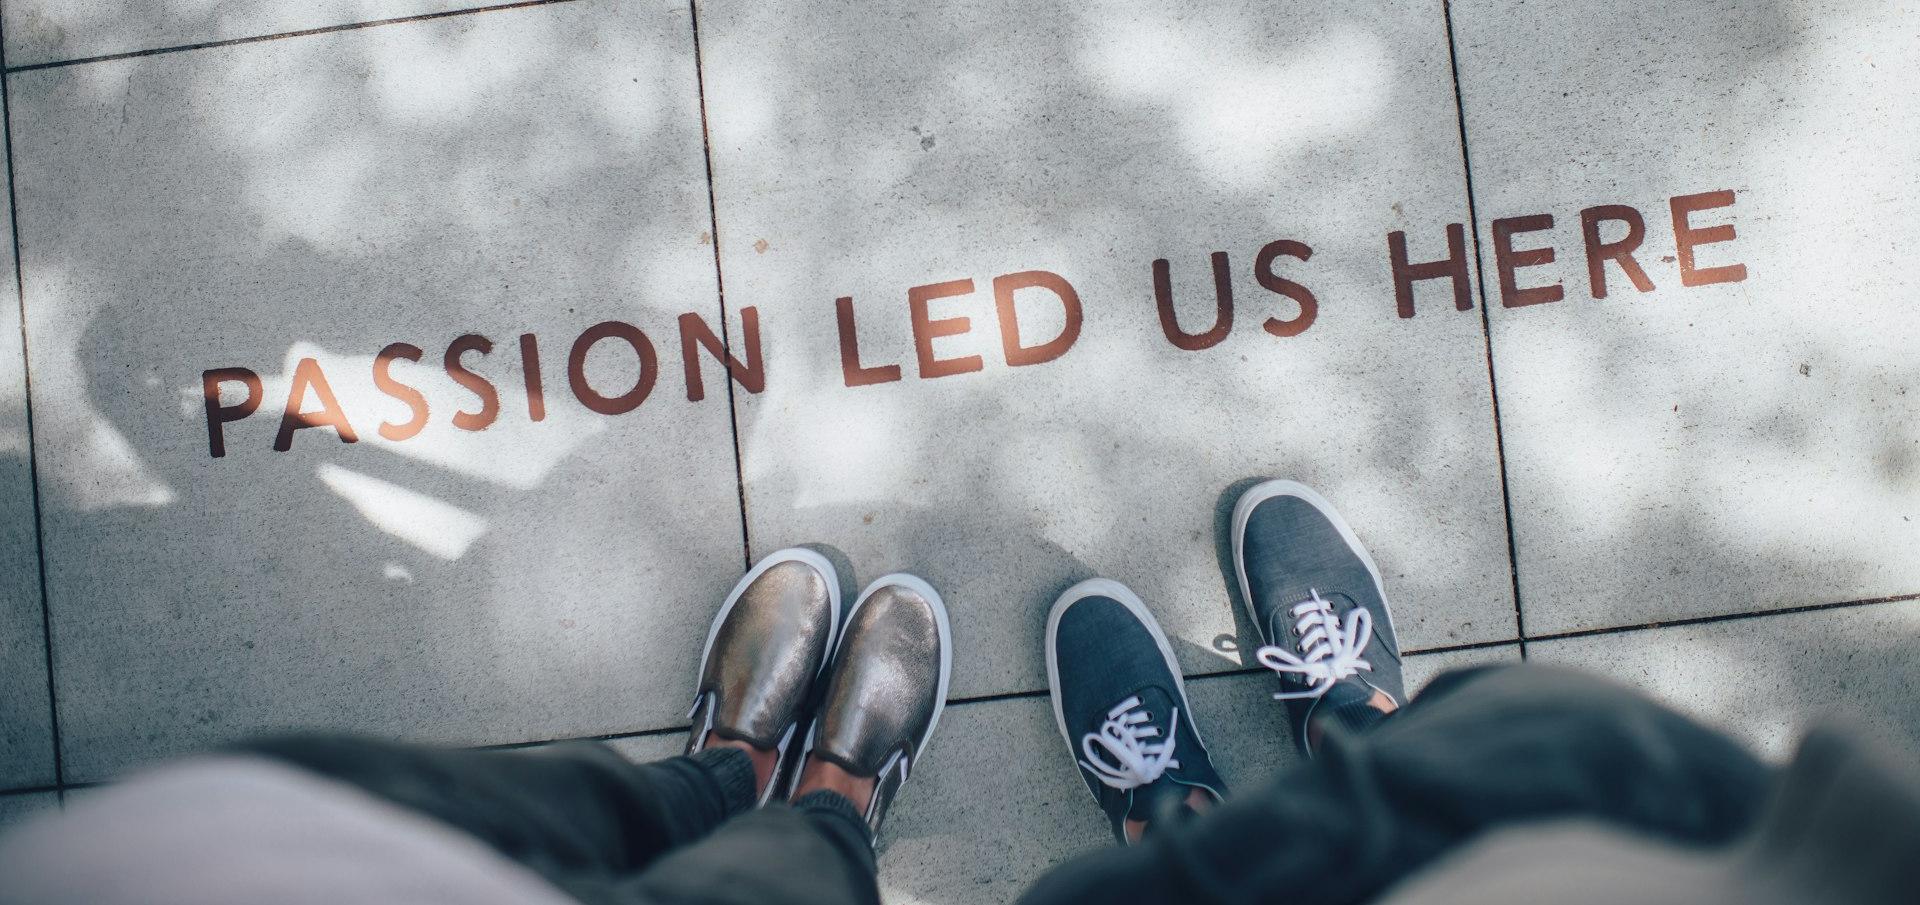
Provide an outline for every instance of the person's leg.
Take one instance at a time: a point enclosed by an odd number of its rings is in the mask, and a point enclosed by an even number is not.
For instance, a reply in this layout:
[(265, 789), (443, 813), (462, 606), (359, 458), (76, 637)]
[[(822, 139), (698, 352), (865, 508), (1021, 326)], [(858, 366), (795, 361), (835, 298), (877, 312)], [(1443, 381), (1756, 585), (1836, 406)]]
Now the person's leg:
[(703, 653), (690, 717), (692, 722), (685, 753), (690, 755), (716, 747), (734, 747), (748, 753), (755, 766), (761, 804), (788, 790), (795, 743), (811, 719), (813, 700), (833, 655), (840, 628), (840, 579), (830, 561), (810, 549), (787, 548), (764, 557), (736, 584), (712, 622)]
[[(1257, 659), (1277, 671), (1299, 745), (1310, 754), (1327, 724), (1357, 732), (1373, 725), (1398, 708), (1405, 697), (1396, 636), (1377, 569), (1343, 520), (1318, 494), (1292, 481), (1268, 481), (1246, 490), (1235, 506), (1232, 540), (1235, 575), (1263, 643)], [(1145, 603), (1126, 587), (1107, 579), (1091, 579), (1066, 590), (1053, 606), (1046, 627), (1045, 650), (1055, 715), (1071, 753), (1122, 845), (1136, 841), (1155, 827), (1210, 808), (1225, 798), (1225, 786), (1211, 764), (1175, 657)]]
[(1256, 794), (1234, 800), (1189, 823), (1151, 834), (1139, 846), (1102, 852), (1068, 863), (1040, 880), (1022, 901), (1029, 903), (1173, 901), (1307, 905), (1362, 902), (1487, 829), (1526, 821), (1578, 817), (1599, 819), (1674, 841), (1704, 844), (1727, 842), (1749, 824), (1764, 798), (1768, 770), (1729, 739), (1609, 681), (1551, 667), (1516, 666), (1465, 671), (1442, 677), (1400, 714), (1361, 735), (1329, 726), (1316, 760), (1295, 766)]
[(797, 799), (813, 791), (831, 791), (851, 801), (873, 833), (877, 833), (895, 797), (920, 763), (944, 709), (953, 661), (952, 632), (943, 599), (924, 579), (897, 572), (874, 580), (856, 601), (837, 651), (818, 719), (807, 736), (792, 797)]
[(1298, 747), (1312, 758), (1251, 797), (1230, 802), (1188, 825), (1156, 828), (1137, 849), (1099, 853), (1069, 864), (1040, 881), (1028, 896), (1031, 902), (1092, 900), (1330, 903), (1360, 901), (1486, 828), (1520, 820), (1580, 816), (1608, 819), (1675, 839), (1724, 840), (1746, 824), (1764, 781), (1763, 769), (1739, 746), (1623, 688), (1579, 674), (1543, 669), (1466, 671), (1440, 678), (1408, 707), (1397, 637), (1380, 572), (1351, 527), (1322, 495), (1291, 481), (1267, 481), (1245, 491), (1235, 505), (1230, 535), (1236, 584), (1262, 642), (1256, 658), (1277, 673)]
[(839, 624), (839, 580), (828, 560), (806, 549), (786, 549), (767, 556), (735, 584), (713, 620), (701, 658), (685, 756), (636, 767), (602, 744), (580, 743), (530, 751), (441, 750), (354, 738), (307, 736), (258, 741), (243, 748), (352, 785), (465, 831), (587, 901), (627, 902), (626, 886), (664, 854), (704, 839), (730, 817), (772, 798), (782, 787), (794, 741), (812, 718), (811, 705), (832, 651)]
[(819, 715), (807, 737), (791, 791), (792, 805), (775, 804), (731, 821), (702, 842), (671, 853), (633, 881), (631, 887), (641, 900), (709, 905), (879, 903), (872, 841), (893, 801), (923, 755), (943, 709), (952, 660), (951, 634), (942, 599), (924, 580), (892, 574), (875, 581), (856, 601), (834, 656)]
[(557, 882), (564, 877), (625, 874), (642, 869), (663, 853), (704, 837), (729, 817), (752, 807), (756, 794), (752, 764), (746, 753), (726, 747), (645, 765), (632, 764), (603, 744), (582, 742), (524, 751), (441, 749), (346, 736), (308, 735), (267, 738), (238, 745), (234, 752), (264, 756), (355, 787), (383, 799), (437, 819), (480, 839), (502, 854)]
[(1181, 820), (1221, 803), (1227, 788), (1210, 761), (1177, 661), (1165, 636), (1143, 601), (1127, 587), (1109, 579), (1090, 579), (1067, 589), (1052, 606), (1046, 626), (1045, 654), (1054, 713), (1069, 753), (1119, 843), (1130, 843), (1167, 822)]
[(776, 902), (786, 905), (876, 905), (880, 902), (872, 837), (862, 811), (846, 797), (824, 790), (800, 796), (790, 805), (778, 802), (730, 821), (702, 842), (672, 852), (643, 873), (620, 884), (629, 895), (604, 899), (699, 905), (759, 905)]
[(878, 903), (874, 854), (864, 811), (847, 798), (828, 790), (804, 791), (791, 806), (778, 801), (755, 811), (754, 767), (746, 753), (728, 746), (645, 765), (631, 764), (604, 746), (588, 742), (531, 752), (440, 749), (338, 736), (290, 736), (247, 743), (237, 753), (265, 756), (356, 787), (467, 832), (579, 900), (590, 905), (729, 903)]
[(1242, 494), (1234, 508), (1230, 537), (1236, 582), (1250, 618), (1263, 641), (1255, 660), (1277, 673), (1281, 690), (1273, 696), (1286, 704), (1297, 747), (1311, 757), (1324, 726), (1337, 725), (1351, 731), (1364, 730), (1407, 702), (1400, 648), (1381, 573), (1353, 529), (1325, 497), (1297, 482), (1277, 480), (1258, 484)]

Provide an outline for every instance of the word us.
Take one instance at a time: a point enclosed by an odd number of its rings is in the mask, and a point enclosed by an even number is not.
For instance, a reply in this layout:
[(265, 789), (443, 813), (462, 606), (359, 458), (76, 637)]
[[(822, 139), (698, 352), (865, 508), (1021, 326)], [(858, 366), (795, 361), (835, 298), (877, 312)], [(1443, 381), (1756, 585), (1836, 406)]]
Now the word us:
[[(1043, 269), (994, 276), (989, 283), (1005, 362), (1014, 368), (1042, 364), (1063, 357), (1079, 339), (1083, 318), (1079, 294), (1065, 277)], [(640, 326), (609, 320), (585, 329), (570, 345), (565, 372), (570, 395), (587, 410), (606, 416), (624, 415), (643, 405), (657, 383), (659, 363), (654, 343)], [(1656, 288), (1639, 258), (1648, 233), (1642, 212), (1630, 205), (1605, 203), (1578, 213), (1590, 296), (1600, 300), (1609, 296), (1609, 264), (1640, 294)], [(1554, 228), (1554, 216), (1545, 213), (1494, 219), (1489, 226), (1501, 307), (1515, 308), (1559, 302), (1568, 290), (1561, 282), (1524, 285), (1523, 269), (1554, 263), (1558, 252), (1550, 245), (1523, 243), (1522, 237)], [(918, 379), (935, 379), (983, 370), (983, 356), (940, 357), (934, 340), (971, 333), (970, 317), (935, 317), (934, 303), (982, 291), (971, 278), (913, 286), (905, 292)], [(704, 399), (701, 349), (724, 366), (731, 380), (749, 393), (763, 393), (767, 379), (756, 307), (740, 308), (745, 361), (733, 357), (715, 331), (695, 312), (678, 315), (678, 338), (688, 401)], [(1745, 281), (1745, 264), (1698, 267), (1696, 249), (1737, 238), (1732, 224), (1694, 225), (1694, 215), (1735, 205), (1734, 191), (1723, 190), (1669, 198), (1674, 257), (1683, 288)], [(1386, 243), (1398, 318), (1416, 317), (1414, 286), (1429, 279), (1449, 282), (1457, 312), (1474, 308), (1464, 224), (1445, 226), (1446, 258), (1412, 262), (1405, 231), (1390, 232)], [(1168, 259), (1151, 262), (1151, 282), (1159, 324), (1169, 344), (1186, 351), (1202, 351), (1225, 341), (1235, 325), (1233, 264), (1227, 251), (1210, 254), (1216, 305), (1213, 323), (1196, 332), (1178, 322)], [(330, 427), (345, 444), (359, 439), (317, 359), (304, 357), (294, 367), (272, 449), (285, 452), (301, 429)], [(1314, 250), (1301, 240), (1277, 239), (1255, 250), (1251, 276), (1260, 287), (1292, 302), (1292, 316), (1264, 318), (1261, 329), (1283, 339), (1307, 332), (1317, 317), (1320, 302), (1308, 286), (1277, 272), (1282, 258), (1308, 263)], [(261, 375), (245, 367), (221, 367), (202, 372), (209, 453), (216, 459), (227, 455), (223, 426), (255, 415), (265, 401)], [(451, 341), (440, 358), (446, 375), (476, 398), (450, 417), (453, 428), (483, 432), (502, 416), (499, 388), (467, 365), (468, 356), (489, 356), (496, 346), (487, 336), (469, 333)], [(375, 355), (371, 376), (378, 391), (406, 405), (412, 417), (403, 422), (382, 422), (379, 436), (396, 443), (418, 436), (431, 416), (424, 393), (393, 376), (393, 361), (421, 362), (424, 349), (397, 341)], [(849, 389), (903, 380), (903, 365), (863, 359), (852, 296), (841, 296), (835, 302), (842, 380)], [(603, 341), (629, 349), (639, 366), (634, 384), (611, 394), (590, 384), (584, 367), (590, 352)], [(1014, 298), (1022, 291), (1047, 293), (1062, 309), (1065, 323), (1056, 335), (1035, 343), (1022, 333)], [(529, 332), (517, 338), (527, 419), (544, 421), (548, 402), (538, 336)], [(237, 401), (223, 401), (223, 388), (236, 384), (244, 391)], [(1624, 232), (1616, 239), (1603, 240), (1603, 232)]]

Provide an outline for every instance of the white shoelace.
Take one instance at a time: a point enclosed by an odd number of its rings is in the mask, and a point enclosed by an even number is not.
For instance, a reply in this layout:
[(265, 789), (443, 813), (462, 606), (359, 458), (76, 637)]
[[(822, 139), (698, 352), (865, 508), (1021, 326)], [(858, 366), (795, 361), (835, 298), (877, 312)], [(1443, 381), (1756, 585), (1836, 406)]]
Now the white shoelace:
[(1149, 724), (1150, 717), (1138, 696), (1132, 696), (1113, 707), (1098, 732), (1084, 734), (1081, 747), (1086, 759), (1079, 761), (1105, 785), (1123, 791), (1146, 785), (1158, 779), (1167, 769), (1179, 767), (1179, 762), (1173, 758), (1175, 743), (1173, 732), (1177, 728), (1179, 715), (1177, 707), (1172, 712), (1168, 736), (1161, 742), (1150, 741), (1160, 737), (1160, 729)]
[(1276, 645), (1264, 646), (1257, 651), (1257, 658), (1262, 665), (1279, 673), (1298, 675), (1311, 685), (1306, 691), (1277, 693), (1272, 696), (1278, 700), (1314, 698), (1322, 696), (1340, 680), (1372, 668), (1372, 664), (1361, 656), (1372, 638), (1371, 613), (1364, 608), (1357, 607), (1349, 612), (1344, 622), (1335, 614), (1330, 602), (1322, 599), (1315, 588), (1308, 599), (1290, 610), (1295, 619), (1300, 655)]

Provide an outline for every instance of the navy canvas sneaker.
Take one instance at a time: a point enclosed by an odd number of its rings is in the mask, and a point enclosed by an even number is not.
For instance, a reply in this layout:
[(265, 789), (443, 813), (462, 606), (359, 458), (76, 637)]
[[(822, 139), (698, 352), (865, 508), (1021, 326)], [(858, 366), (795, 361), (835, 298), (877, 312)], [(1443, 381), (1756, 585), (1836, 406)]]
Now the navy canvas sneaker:
[(1191, 712), (1178, 664), (1163, 633), (1139, 598), (1118, 582), (1093, 578), (1069, 588), (1052, 607), (1046, 628), (1046, 659), (1056, 720), (1088, 787), (1107, 816), (1117, 840), (1126, 844), (1125, 822), (1129, 819), (1149, 821), (1189, 814), (1186, 801), (1193, 789), (1204, 789), (1218, 802), (1224, 798), (1226, 788), (1212, 765)]
[(1257, 660), (1278, 674), (1283, 691), (1273, 696), (1286, 702), (1298, 744), (1307, 755), (1313, 754), (1308, 727), (1309, 719), (1328, 719), (1356, 731), (1376, 724), (1383, 714), (1367, 704), (1378, 691), (1400, 707), (1406, 702), (1400, 650), (1378, 569), (1340, 514), (1318, 493), (1297, 482), (1273, 479), (1250, 488), (1237, 500), (1232, 523), (1232, 553), (1242, 597), (1264, 641)]

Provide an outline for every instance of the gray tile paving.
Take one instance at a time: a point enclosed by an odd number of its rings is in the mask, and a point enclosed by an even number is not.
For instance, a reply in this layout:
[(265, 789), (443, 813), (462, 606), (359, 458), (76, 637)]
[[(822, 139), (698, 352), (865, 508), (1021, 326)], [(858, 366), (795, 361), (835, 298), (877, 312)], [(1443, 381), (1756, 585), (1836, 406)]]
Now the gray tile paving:
[[(1044, 870), (1077, 854), (1111, 844), (1111, 837), (1065, 749), (1047, 697), (1027, 697), (957, 705), (948, 709), (924, 763), (897, 802), (882, 836), (880, 881), (889, 905), (956, 905), (1010, 901)], [(1211, 754), (1231, 789), (1250, 790), (1296, 759), (1283, 707), (1269, 698), (1276, 684), (1263, 672), (1189, 680), (1188, 690)], [(1416, 691), (1440, 671), (1473, 663), (1518, 658), (1515, 647), (1499, 647), (1408, 658), (1408, 687)]]
[[(892, 904), (1008, 902), (1036, 875), (1073, 855), (1106, 844), (1110, 837), (1067, 758), (1047, 697), (1028, 697), (952, 707), (946, 712), (926, 758), (893, 807), (883, 834), (879, 875), (884, 898)], [(1225, 731), (1227, 712), (1205, 710), (1202, 732)], [(1198, 698), (1201, 683), (1192, 684), (1189, 692)], [(1270, 727), (1284, 733), (1284, 721)]]
[(1410, 695), (1417, 695), (1428, 683), (1441, 674), (1456, 669), (1473, 666), (1507, 662), (1519, 662), (1522, 658), (1517, 645), (1503, 645), (1498, 646), (1410, 656), (1405, 662), (1405, 675)]
[(646, 763), (680, 755), (686, 744), (687, 732), (683, 731), (609, 740), (607, 744), (635, 763)]
[(242, 38), (477, 7), (500, 5), (503, 0), (267, 0), (263, 2), (232, 3), (203, 0), (11, 0), (0, 10), (7, 39), (6, 58), (9, 65), (17, 66)]
[[(52, 713), (48, 692), (30, 456), (25, 359), (21, 345), (19, 296), (13, 279), (13, 247), (10, 221), (0, 225), (0, 789), (50, 785), (55, 779), (51, 725)], [(6, 175), (0, 172), (0, 193), (6, 189)]]
[(114, 787), (115, 783), (110, 782), (98, 784), (68, 787), (61, 792), (61, 806), (69, 806), (76, 802), (93, 796)]
[[(1920, 139), (1920, 50), (1911, 39), (1911, 9), (1892, 3), (1637, 4), (1617, 0), (1461, 0), (1452, 5), (1489, 294), (1498, 299), (1491, 220), (1551, 213), (1553, 229), (1514, 235), (1512, 249), (1554, 248), (1554, 263), (1517, 268), (1516, 289), (1563, 284), (1564, 300), (1493, 310), (1493, 339), (1526, 629), (1540, 633), (1920, 593), (1920, 358), (1920, 324), (1909, 302), (1920, 286), (1899, 238), (1920, 230), (1920, 160), (1907, 151)], [(1645, 238), (1633, 257), (1654, 289), (1638, 292), (1619, 263), (1604, 262), (1607, 298), (1594, 300), (1580, 211), (1598, 205), (1631, 205), (1644, 219)], [(1733, 204), (1688, 214), (1689, 232), (1733, 226), (1731, 242), (1712, 232), (1697, 237), (1695, 286), (1683, 284), (1671, 199), (1728, 190)], [(1624, 241), (1626, 222), (1604, 223), (1601, 243)]]
[(1530, 644), (1529, 656), (1536, 661), (1570, 664), (1616, 676), (1743, 739), (1772, 760), (1786, 760), (1806, 727), (1821, 719), (1843, 720), (1909, 752), (1920, 739), (1920, 676), (1913, 669), (1916, 636), (1920, 638), (1920, 600), (1746, 618)]
[[(741, 565), (729, 415), (709, 358), (703, 402), (687, 401), (676, 315), (717, 311), (690, 18), (686, 3), (574, 2), (10, 76), (41, 484), (68, 778), (79, 782), (262, 728), (330, 727), (470, 745), (678, 726), (702, 630)], [(1338, 2), (1309, 9), (1234, 3), (755, 4), (708, 0), (700, 18), (731, 339), (742, 354), (745, 306), (757, 312), (767, 386), (737, 400), (753, 552), (819, 541), (870, 577), (898, 567), (923, 572), (948, 594), (961, 644), (956, 697), (1040, 689), (1039, 624), (1056, 591), (1094, 573), (1126, 580), (1162, 615), (1188, 672), (1235, 670), (1250, 634), (1222, 577), (1225, 510), (1243, 479), (1282, 474), (1315, 483), (1341, 505), (1383, 565), (1406, 643), (1416, 648), (1513, 638), (1499, 477), (1478, 312), (1453, 312), (1441, 282), (1421, 285), (1414, 319), (1397, 319), (1385, 234), (1407, 229), (1417, 259), (1439, 255), (1442, 225), (1468, 219), (1440, 5)], [(1645, 5), (1455, 0), (1456, 25), (1527, 627), (1536, 634), (1920, 592), (1920, 447), (1915, 280), (1896, 239), (1920, 228), (1920, 103), (1909, 90), (1920, 62), (1892, 3)], [(1783, 758), (1807, 721), (1840, 710), (1887, 738), (1920, 737), (1910, 668), (1920, 602), (1908, 601), (1532, 643), (1532, 656), (1619, 675)], [(1051, 864), (1108, 842), (1039, 695), (956, 704), (887, 829), (881, 878), (891, 903), (1005, 901)], [(53, 782), (22, 372), (10, 279), (0, 310), (0, 791)], [(484, 5), (441, 0), (252, 3), (8, 0), (0, 9), (11, 66)], [(1245, 789), (1294, 757), (1263, 674), (1196, 678), (1196, 706), (1228, 781)], [(577, 402), (563, 362), (584, 328), (612, 318), (638, 324), (655, 346), (658, 382), (637, 412), (603, 416)], [(1039, 268), (1069, 280), (1083, 311), (1077, 340), (1056, 360), (1009, 365), (992, 280)], [(1644, 218), (1645, 294), (1606, 262), (1607, 300), (1592, 299), (1579, 212), (1629, 204)], [(1216, 347), (1175, 349), (1156, 316), (1152, 261), (1167, 258), (1180, 326), (1195, 333), (1211, 319), (1209, 253), (1228, 253), (1239, 319)], [(1697, 227), (1733, 223), (1738, 239), (1699, 246), (1697, 267), (1745, 265), (1741, 281), (1682, 286), (1669, 198), (1726, 189), (1735, 203), (1691, 215)], [(1517, 285), (1563, 284), (1561, 302), (1504, 308), (1491, 222), (1541, 212), (1557, 225), (1515, 235), (1513, 249), (1553, 244), (1555, 262), (1518, 268)], [(270, 449), (302, 358), (316, 360), (362, 442), (314, 428)], [(210, 457), (200, 373), (240, 365), (263, 376), (260, 412), (224, 427), (227, 456)], [(1295, 308), (1255, 279), (1255, 251), (1283, 237), (1313, 248), (1275, 267), (1318, 299), (1312, 328), (1285, 338), (1259, 328)], [(479, 433), (449, 423), (479, 403), (435, 359), (467, 332), (498, 345), (466, 358), (499, 392), (497, 421)], [(372, 378), (376, 353), (399, 340), (424, 350), (392, 373), (424, 394), (427, 428), (399, 442), (378, 434), (411, 412)], [(1022, 344), (1059, 334), (1066, 318), (1044, 287), (1015, 296)], [(849, 387), (839, 297), (849, 295), (861, 366), (899, 365), (901, 380)], [(539, 336), (546, 418), (531, 420), (517, 341)], [(1412, 658), (1416, 686), (1445, 667), (1517, 655), (1505, 645)], [(630, 386), (634, 366), (606, 344), (585, 365), (592, 387)], [(908, 289), (965, 278), (973, 291), (926, 301), (921, 361)], [(679, 753), (676, 730), (610, 743), (640, 762)], [(0, 826), (58, 798), (0, 793)], [(980, 369), (926, 375), (971, 354)]]
[[(738, 400), (748, 515), (755, 551), (811, 540), (841, 549), (867, 579), (895, 568), (921, 571), (947, 596), (959, 643), (954, 693), (969, 696), (1043, 687), (1038, 638), (1050, 599), (1073, 581), (1100, 573), (1129, 583), (1157, 610), (1189, 672), (1239, 668), (1233, 640), (1252, 637), (1223, 587), (1225, 494), (1244, 478), (1287, 475), (1316, 485), (1342, 507), (1381, 562), (1410, 648), (1503, 639), (1515, 634), (1482, 331), (1476, 313), (1453, 312), (1444, 285), (1418, 290), (1425, 316), (1397, 319), (1386, 237), (1393, 229), (1422, 229), (1414, 255), (1444, 244), (1443, 224), (1467, 219), (1444, 27), (1435, 5), (1330, 5), (997, 3), (954, 5), (709, 2), (699, 12), (728, 307), (755, 309), (765, 345), (767, 388)], [(1068, 280), (1084, 315), (1078, 338), (1057, 360), (1009, 366), (991, 281), (1037, 268)], [(1165, 258), (1181, 331), (1201, 334), (1214, 319), (1209, 254), (1226, 251), (1239, 321), (1216, 347), (1188, 352), (1168, 341), (1156, 310), (1152, 261)], [(1313, 257), (1274, 265), (1315, 294), (1318, 316), (1307, 331), (1284, 339), (1261, 329), (1266, 319), (1298, 318), (1295, 304), (1254, 281), (1255, 252), (1279, 238), (1306, 242)], [(1014, 294), (1022, 349), (1066, 330), (1065, 304), (1043, 287)], [(835, 300), (850, 296), (860, 368), (901, 365), (901, 380), (849, 387)], [(973, 292), (926, 302), (930, 366), (918, 363), (909, 289), (964, 278)], [(980, 370), (937, 377), (945, 362), (975, 355)]]
[[(80, 781), (247, 732), (285, 726), (334, 727), (453, 743), (494, 743), (629, 731), (682, 722), (699, 643), (713, 610), (742, 567), (737, 492), (725, 400), (687, 401), (674, 333), (680, 312), (717, 313), (689, 16), (685, 9), (599, 0), (17, 74), (10, 82), (46, 545), (67, 777)], [(638, 325), (657, 350), (656, 385), (640, 407), (620, 416), (588, 411), (567, 379), (569, 350), (590, 326), (612, 319)], [(202, 369), (244, 366), (262, 375), (260, 413), (224, 426), (225, 457), (211, 456)], [(360, 441), (346, 446), (331, 426), (293, 431), (290, 452), (273, 450), (286, 400), (317, 366)], [(422, 392), (428, 423), (411, 439), (385, 439), (416, 413), (373, 383), (375, 354), (400, 340), (423, 349), (423, 365), (399, 360), (390, 376)], [(617, 337), (594, 346), (583, 367), (590, 398), (614, 396), (635, 384), (638, 358)], [(492, 426), (471, 432), (486, 404), (439, 367), (456, 336), (490, 336), (498, 348), (461, 359), (498, 394)], [(545, 419), (533, 421), (521, 361), (520, 333), (537, 335)], [(222, 388), (221, 406), (238, 406), (246, 391), (237, 380)], [(307, 389), (299, 411), (324, 412), (324, 395)]]
[(33, 792), (35, 793), (0, 794), (0, 833), (35, 816), (56, 810), (60, 807), (59, 796), (53, 792)]

